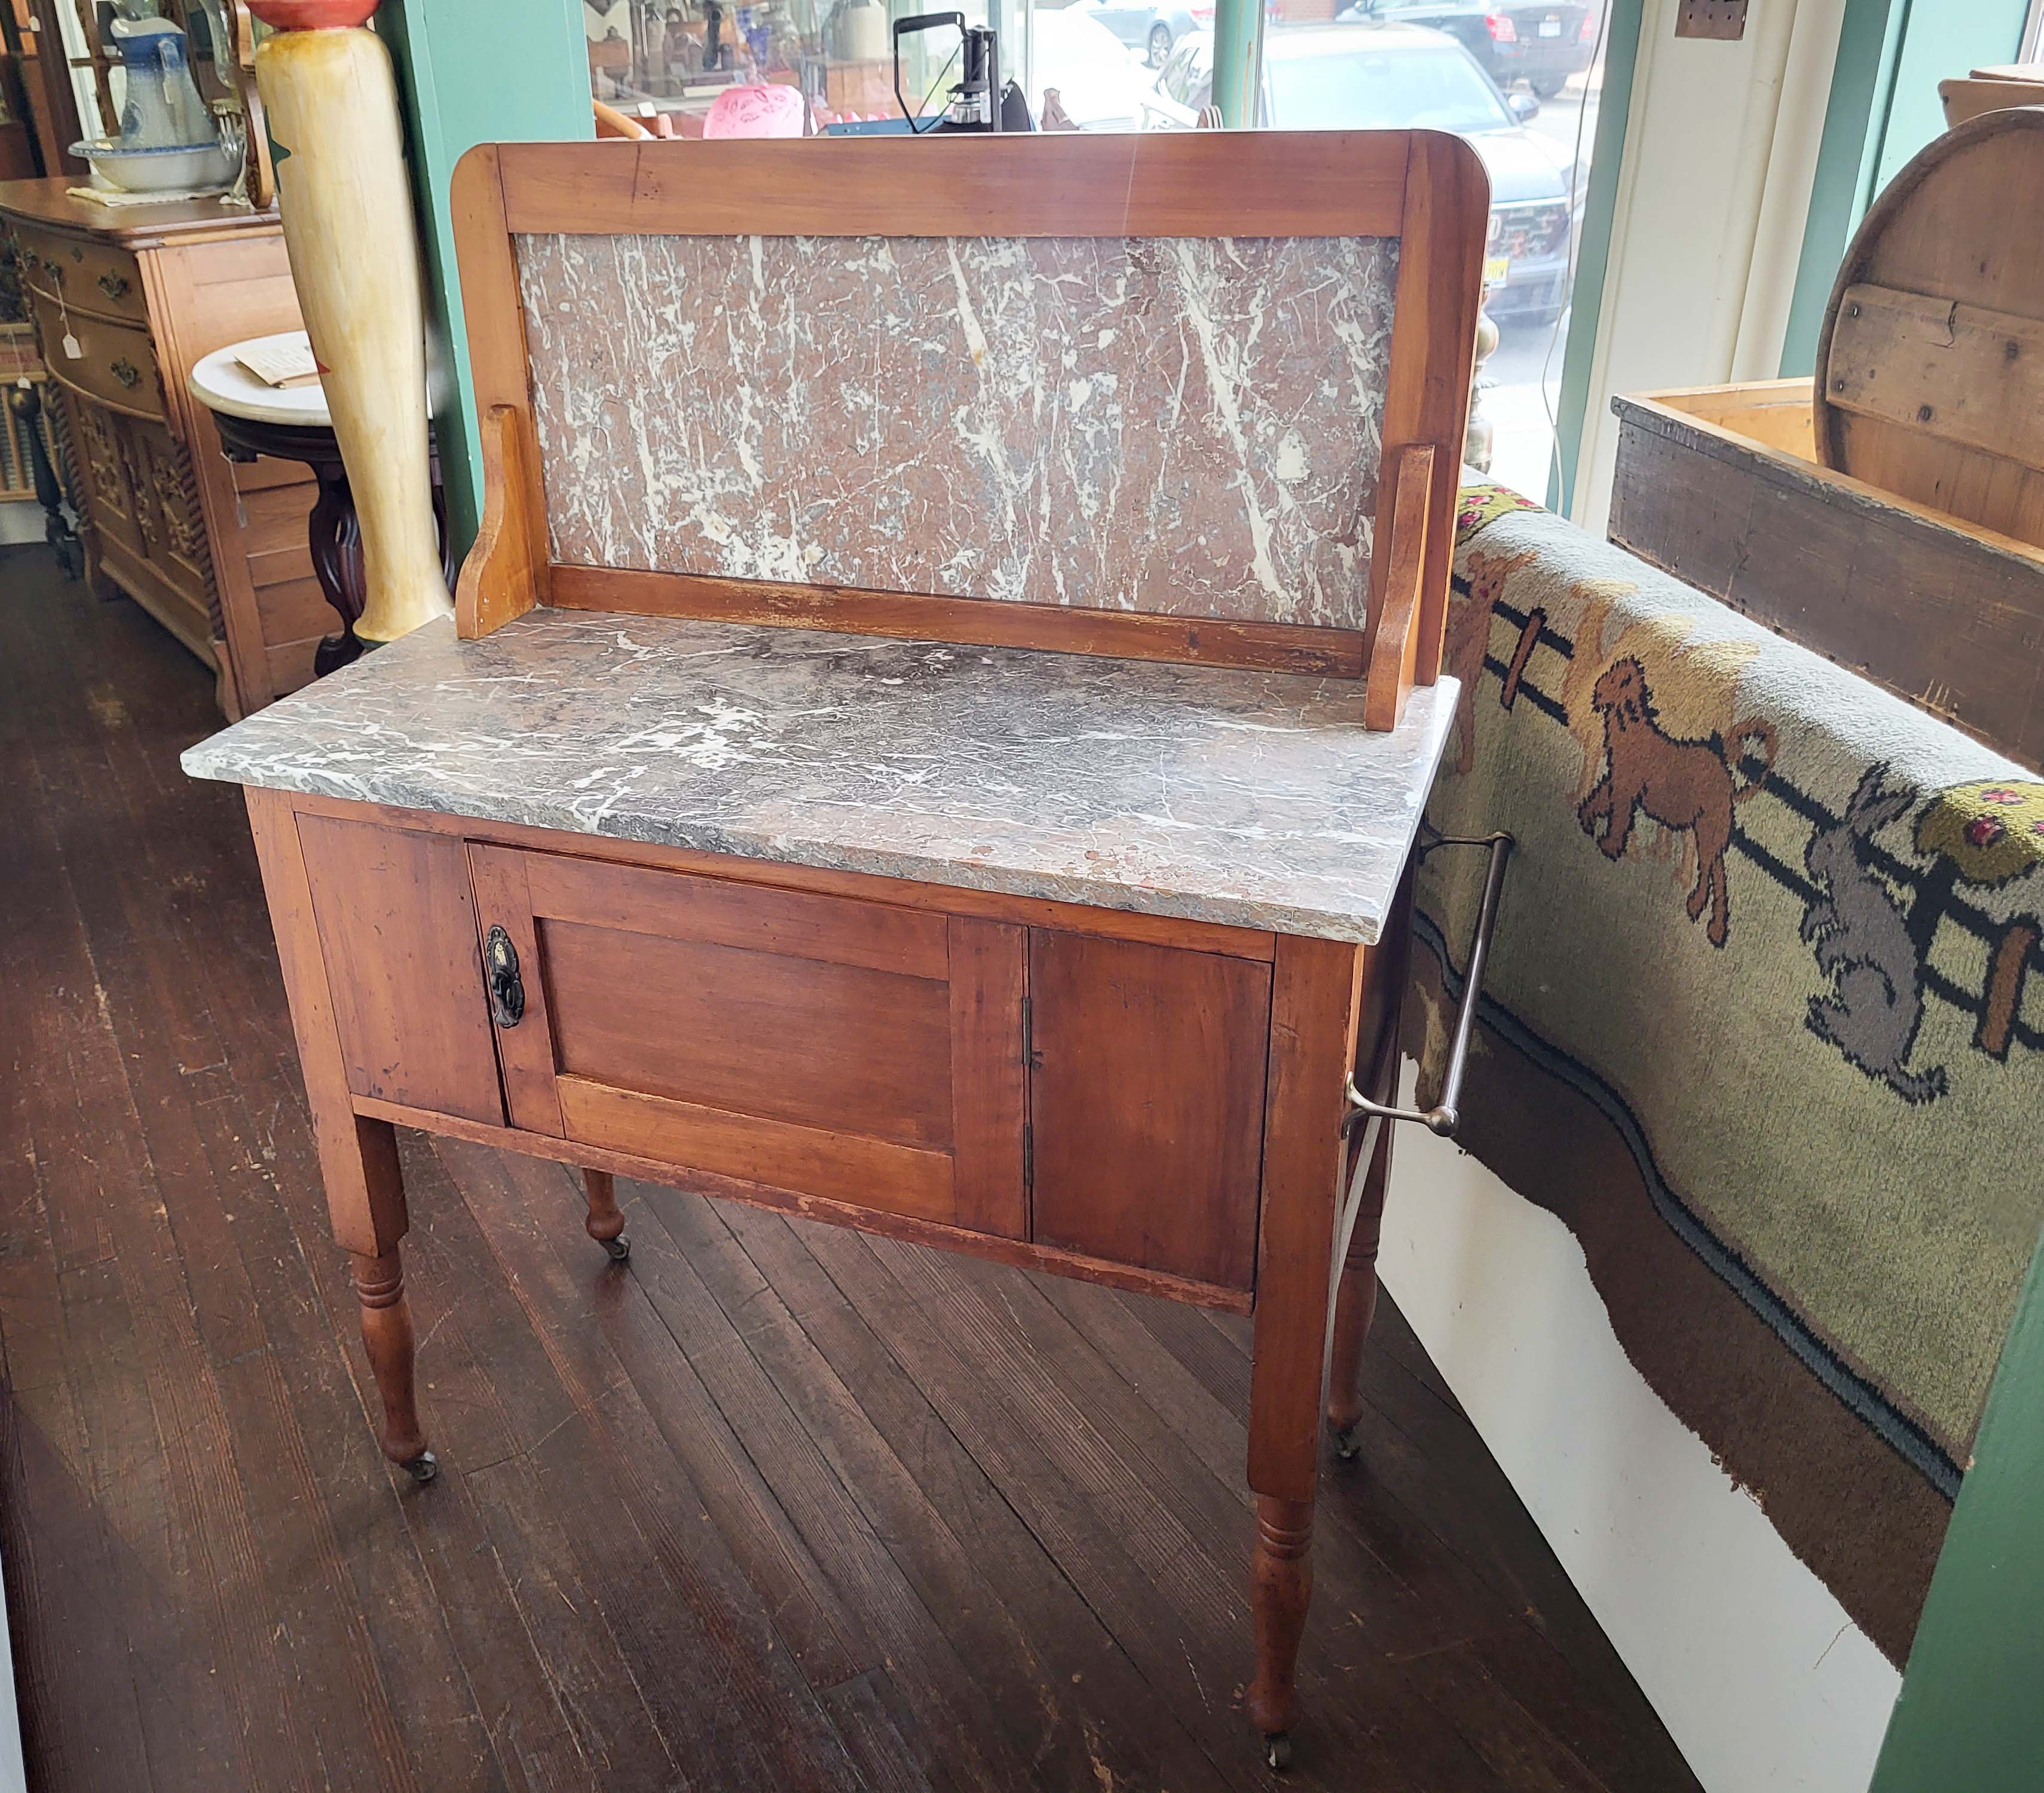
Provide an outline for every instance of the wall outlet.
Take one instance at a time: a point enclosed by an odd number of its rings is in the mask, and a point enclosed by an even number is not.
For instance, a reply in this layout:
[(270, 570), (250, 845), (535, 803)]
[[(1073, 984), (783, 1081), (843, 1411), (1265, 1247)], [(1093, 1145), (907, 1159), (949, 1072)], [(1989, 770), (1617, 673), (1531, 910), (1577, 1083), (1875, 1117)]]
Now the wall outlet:
[(1731, 40), (1739, 40), (1744, 36), (1749, 0), (1681, 0), (1674, 33), (1675, 37)]

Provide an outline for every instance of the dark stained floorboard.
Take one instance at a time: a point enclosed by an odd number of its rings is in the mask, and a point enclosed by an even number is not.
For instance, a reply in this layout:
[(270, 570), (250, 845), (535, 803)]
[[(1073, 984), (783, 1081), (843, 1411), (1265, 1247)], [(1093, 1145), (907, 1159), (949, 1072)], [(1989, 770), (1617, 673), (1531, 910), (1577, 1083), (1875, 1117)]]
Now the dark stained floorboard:
[[(216, 726), (209, 675), (130, 604), (101, 604), (31, 549), (0, 551), (0, 1530), (30, 1783), (38, 1789), (813, 1790), (816, 1793), (1241, 1793), (1270, 1785), (1243, 1718), (1250, 1505), (1241, 1480), (1250, 1341), (1245, 1323), (622, 1184), (634, 1258), (618, 1269), (582, 1235), (574, 1181), (558, 1166), (405, 1136), (421, 1397), (444, 1473), (421, 1491), (382, 1462), (344, 1260), (330, 1243), (276, 964), (238, 792), (184, 780), (176, 754)], [(1290, 1787), (1403, 1793), (1662, 1793), (1696, 1783), (1402, 1319), (1386, 1301), (1368, 1365), (1362, 1458), (1324, 1478), (1318, 1591), (1301, 1671), (1308, 1709)]]

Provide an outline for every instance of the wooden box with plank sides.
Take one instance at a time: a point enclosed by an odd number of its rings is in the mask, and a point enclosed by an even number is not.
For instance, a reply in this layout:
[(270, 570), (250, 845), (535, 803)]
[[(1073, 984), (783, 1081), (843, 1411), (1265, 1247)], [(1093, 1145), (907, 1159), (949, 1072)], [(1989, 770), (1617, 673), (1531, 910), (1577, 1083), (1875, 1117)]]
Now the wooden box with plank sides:
[[(353, 1255), (390, 1457), (431, 1480), (399, 1253), (407, 1218), (392, 1129), (405, 1124), (555, 1159), (584, 1172), (589, 1233), (628, 1261), (615, 1177), (659, 1181), (976, 1255), (1254, 1315), (1252, 1714), (1274, 1765), (1289, 1757), (1323, 1430), (1350, 1436), (1393, 1118), (1453, 1128), (1454, 1084), (1424, 1115), (1389, 1107), (1419, 820), (1456, 701), (1439, 673), (1457, 462), (1470, 372), (1488, 194), (1480, 163), (1452, 137), (1404, 133), (486, 146), (462, 163), (455, 194), (475, 383), (487, 427), (488, 510), (450, 624), (432, 624), (191, 751), (187, 770), (246, 785), (339, 1242)], [(1509, 843), (1498, 838), (1467, 988), (1462, 1050)]]
[(1621, 427), (1608, 530), (1612, 541), (2033, 767), (2044, 766), (2044, 232), (2006, 225), (2044, 205), (2044, 108), (1992, 111), (1946, 133), (1907, 166), (1868, 214), (1839, 271), (1819, 351), (1817, 377), (1615, 397)]

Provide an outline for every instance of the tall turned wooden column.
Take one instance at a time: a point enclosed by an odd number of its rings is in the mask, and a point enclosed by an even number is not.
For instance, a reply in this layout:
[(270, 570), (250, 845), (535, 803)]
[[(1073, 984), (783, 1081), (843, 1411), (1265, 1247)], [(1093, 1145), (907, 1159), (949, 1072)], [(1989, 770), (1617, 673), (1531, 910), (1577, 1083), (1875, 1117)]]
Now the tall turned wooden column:
[(279, 209), (296, 288), (359, 518), (367, 597), (353, 634), (369, 644), (396, 639), (452, 609), (436, 536), (428, 473), (428, 396), (420, 271), (394, 79), (388, 50), (364, 25), (378, 0), (251, 0), (251, 10), (279, 30), (256, 48), (256, 74), (275, 151)]

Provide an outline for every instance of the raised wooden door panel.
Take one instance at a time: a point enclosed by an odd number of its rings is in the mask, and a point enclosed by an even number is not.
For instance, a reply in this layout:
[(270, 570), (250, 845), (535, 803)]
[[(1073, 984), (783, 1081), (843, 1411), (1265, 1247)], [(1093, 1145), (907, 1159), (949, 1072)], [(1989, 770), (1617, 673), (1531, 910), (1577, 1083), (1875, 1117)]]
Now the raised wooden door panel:
[(499, 1014), (497, 1041), (514, 1126), (829, 1200), (1020, 1238), (1024, 1232), (1022, 999), (1026, 931), (1019, 927), (712, 877), (471, 843), (468, 850), (482, 939), (501, 927), (518, 960), (525, 1009), (515, 1023)]
[(1030, 943), (1031, 1121), (1033, 1134), (1032, 1239), (1094, 1257), (1241, 1290), (1254, 1285), (1271, 987), (1269, 964), (1207, 953), (1037, 929)]
[(463, 843), (450, 837), (301, 813), (296, 819), (349, 1083), (352, 1093), (495, 1125), (505, 1121)]

